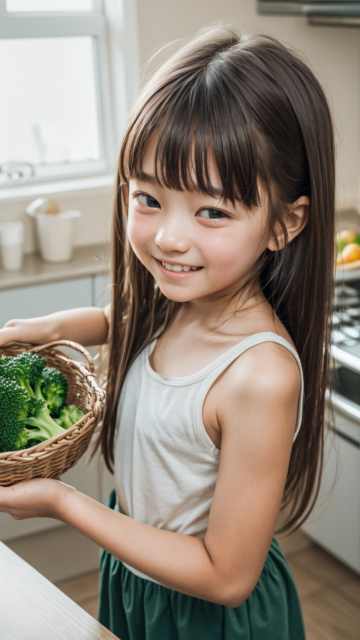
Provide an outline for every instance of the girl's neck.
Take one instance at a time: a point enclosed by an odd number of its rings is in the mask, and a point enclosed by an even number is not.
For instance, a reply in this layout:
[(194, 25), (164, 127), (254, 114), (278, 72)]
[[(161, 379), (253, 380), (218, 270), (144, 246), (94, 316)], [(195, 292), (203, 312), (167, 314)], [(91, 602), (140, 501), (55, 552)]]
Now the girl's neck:
[(211, 363), (235, 345), (253, 334), (265, 332), (274, 332), (291, 342), (286, 331), (262, 293), (258, 292), (248, 299), (228, 301), (223, 298), (218, 301), (195, 300), (190, 302), (182, 303), (176, 311), (171, 322), (157, 340), (149, 360), (151, 368), (156, 372), (166, 377), (185, 377), (196, 373)]
[(257, 313), (261, 310), (264, 311), (264, 306), (271, 307), (260, 288), (256, 287), (255, 292), (248, 289), (237, 295), (230, 294), (209, 298), (202, 298), (182, 303), (177, 314), (177, 321), (181, 323), (191, 324), (206, 332), (221, 329), (228, 331), (233, 322), (238, 323), (240, 319), (250, 314)]

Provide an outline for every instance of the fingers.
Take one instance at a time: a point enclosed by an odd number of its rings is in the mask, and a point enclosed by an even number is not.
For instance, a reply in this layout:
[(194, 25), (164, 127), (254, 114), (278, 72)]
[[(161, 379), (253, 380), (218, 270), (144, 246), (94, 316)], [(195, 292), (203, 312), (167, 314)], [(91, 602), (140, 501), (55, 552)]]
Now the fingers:
[(6, 345), (10, 342), (15, 341), (21, 341), (21, 334), (18, 327), (8, 327), (6, 326), (2, 329), (0, 329), (0, 346)]

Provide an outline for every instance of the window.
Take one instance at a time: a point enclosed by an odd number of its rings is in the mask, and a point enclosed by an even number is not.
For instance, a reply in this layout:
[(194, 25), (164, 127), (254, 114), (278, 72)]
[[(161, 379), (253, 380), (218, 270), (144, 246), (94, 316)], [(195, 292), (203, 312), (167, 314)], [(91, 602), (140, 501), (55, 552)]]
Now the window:
[(109, 79), (109, 65), (106, 32), (107, 27), (100, 0), (0, 0), (0, 83), (2, 94), (0, 105), (0, 186), (8, 187), (24, 180), (34, 183), (41, 181), (107, 174), (113, 166), (114, 151), (112, 142), (114, 138)]
[(54, 11), (58, 12), (69, 11), (89, 11), (93, 10), (93, 0), (6, 0), (6, 8), (8, 12), (23, 12), (38, 11), (47, 12)]

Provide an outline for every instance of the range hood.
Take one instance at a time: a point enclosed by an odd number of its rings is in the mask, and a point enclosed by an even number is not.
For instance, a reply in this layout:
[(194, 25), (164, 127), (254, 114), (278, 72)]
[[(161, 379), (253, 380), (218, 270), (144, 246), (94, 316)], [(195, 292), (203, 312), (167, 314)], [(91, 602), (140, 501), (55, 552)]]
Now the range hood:
[(360, 25), (360, 0), (307, 0), (307, 2), (300, 0), (258, 0), (258, 13), (265, 14), (292, 15), (303, 15), (308, 17), (311, 23), (330, 23), (342, 25), (356, 26)]

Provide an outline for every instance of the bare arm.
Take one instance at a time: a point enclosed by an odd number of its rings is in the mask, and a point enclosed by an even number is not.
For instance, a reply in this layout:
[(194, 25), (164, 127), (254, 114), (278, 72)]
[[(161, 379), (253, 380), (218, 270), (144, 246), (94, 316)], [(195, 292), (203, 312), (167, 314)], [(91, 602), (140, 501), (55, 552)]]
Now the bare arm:
[(0, 346), (4, 345), (11, 341), (28, 342), (35, 344), (45, 344), (45, 343), (63, 339), (77, 342), (85, 346), (100, 345), (107, 341), (109, 326), (107, 316), (108, 309), (101, 309), (93, 307), (88, 307), (58, 312), (45, 316), (23, 320), (18, 319), (12, 320), (6, 324), (4, 328), (0, 330)]
[(294, 432), (299, 385), (299, 373), (296, 363), (279, 352), (275, 362), (270, 351), (270, 368), (263, 360), (265, 351), (258, 346), (250, 351), (259, 350), (257, 356), (246, 353), (238, 360), (247, 359), (246, 366), (234, 367), (231, 377), (227, 371), (222, 379), (227, 382), (220, 387), (222, 400), (219, 415), (222, 433), (222, 441), (219, 474), (210, 514), (208, 529), (204, 540), (194, 537), (158, 529), (111, 510), (96, 501), (57, 481), (38, 479), (8, 487), (0, 487), (0, 511), (6, 511), (18, 519), (39, 516), (54, 517), (74, 527), (114, 556), (171, 589), (206, 600), (235, 608), (246, 600), (254, 588), (262, 570), (274, 531), (284, 488)]

